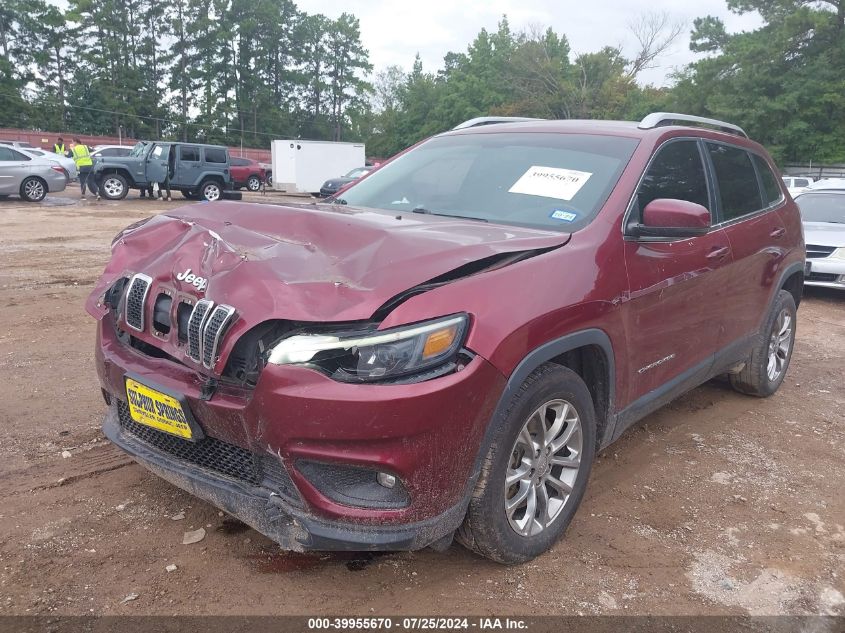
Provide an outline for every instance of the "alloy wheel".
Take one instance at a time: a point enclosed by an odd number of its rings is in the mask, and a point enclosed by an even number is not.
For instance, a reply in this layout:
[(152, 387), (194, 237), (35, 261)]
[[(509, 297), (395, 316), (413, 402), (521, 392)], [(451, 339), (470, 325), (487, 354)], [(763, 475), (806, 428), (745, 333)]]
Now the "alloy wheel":
[(116, 178), (106, 178), (102, 185), (103, 190), (108, 198), (118, 198), (123, 194), (124, 188), (123, 182)]
[(40, 180), (34, 179), (29, 179), (24, 185), (24, 192), (27, 199), (31, 201), (40, 201), (46, 194), (46, 192), (43, 184)]
[(259, 191), (261, 184), (259, 178), (253, 176), (248, 179), (247, 184), (247, 188), (251, 191)]
[(505, 511), (510, 525), (517, 534), (525, 537), (536, 536), (557, 520), (573, 491), (580, 468), (583, 440), (580, 417), (574, 406), (565, 400), (555, 399), (542, 404), (528, 417), (513, 446), (505, 478)]
[(218, 185), (214, 183), (208, 183), (203, 189), (203, 199), (210, 201), (217, 201), (220, 197), (220, 189)]
[(785, 370), (794, 334), (793, 321), (792, 317), (786, 309), (782, 309), (779, 313), (775, 321), (769, 343), (768, 353), (767, 374), (769, 380), (773, 382), (777, 380)]

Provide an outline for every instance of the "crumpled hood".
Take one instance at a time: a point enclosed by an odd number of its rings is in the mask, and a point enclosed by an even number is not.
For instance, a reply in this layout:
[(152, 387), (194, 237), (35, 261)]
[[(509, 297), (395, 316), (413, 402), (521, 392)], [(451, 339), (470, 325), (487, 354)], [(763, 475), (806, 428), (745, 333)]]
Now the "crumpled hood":
[[(109, 286), (119, 277), (141, 272), (153, 278), (152, 297), (159, 285), (196, 297), (234, 306), (247, 328), (270, 318), (300, 321), (337, 322), (369, 319), (384, 302), (401, 292), (471, 262), (498, 254), (563, 245), (571, 235), (426, 215), (367, 211), (337, 206), (282, 206), (228, 202), (193, 204), (155, 217), (141, 227), (129, 230), (114, 244), (112, 258), (89, 299), (86, 309), (98, 319), (106, 310), (98, 303)], [(208, 281), (204, 294), (196, 285), (176, 279), (187, 271)]]
[(803, 222), (805, 241), (806, 244), (834, 247), (845, 247), (845, 224), (841, 224), (814, 222)]

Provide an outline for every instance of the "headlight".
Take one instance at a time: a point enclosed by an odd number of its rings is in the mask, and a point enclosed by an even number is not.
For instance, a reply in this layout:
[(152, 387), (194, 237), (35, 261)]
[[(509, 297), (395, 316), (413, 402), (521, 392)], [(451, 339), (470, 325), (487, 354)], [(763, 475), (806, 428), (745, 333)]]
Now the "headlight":
[(839, 259), (845, 260), (845, 247), (841, 247), (836, 249), (831, 253), (830, 257), (834, 258)]
[(278, 365), (297, 364), (314, 366), (326, 372), (334, 379), (349, 382), (362, 382), (396, 378), (413, 374), (445, 364), (454, 359), (462, 343), (466, 332), (468, 319), (466, 315), (456, 315), (428, 322), (381, 331), (355, 332), (334, 335), (308, 334), (295, 335), (282, 340), (271, 349), (267, 362)]

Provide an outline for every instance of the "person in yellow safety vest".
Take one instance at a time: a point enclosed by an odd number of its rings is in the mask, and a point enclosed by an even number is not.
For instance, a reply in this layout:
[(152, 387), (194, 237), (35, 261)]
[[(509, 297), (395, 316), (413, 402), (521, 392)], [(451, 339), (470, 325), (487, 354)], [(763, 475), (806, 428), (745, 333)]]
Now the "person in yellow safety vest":
[(66, 148), (62, 137), (58, 137), (57, 141), (53, 147), (53, 153), (63, 156), (67, 156), (68, 153)]
[(81, 188), (81, 198), (86, 199), (86, 185), (90, 189), (92, 194), (98, 194), (98, 188), (94, 178), (90, 178), (92, 173), (93, 160), (90, 155), (90, 151), (88, 147), (82, 143), (77, 136), (71, 144), (71, 151), (79, 173), (79, 180)]

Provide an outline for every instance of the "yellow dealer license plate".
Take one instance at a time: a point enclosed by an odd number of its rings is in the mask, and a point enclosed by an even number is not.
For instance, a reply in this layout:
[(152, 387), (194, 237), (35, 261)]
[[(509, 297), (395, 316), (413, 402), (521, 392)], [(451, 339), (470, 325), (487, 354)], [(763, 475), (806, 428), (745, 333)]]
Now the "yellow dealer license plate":
[(188, 439), (193, 439), (192, 430), (181, 402), (177, 399), (140, 383), (133, 379), (126, 377), (126, 390), (131, 418), (138, 423)]

